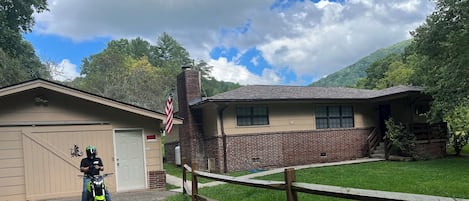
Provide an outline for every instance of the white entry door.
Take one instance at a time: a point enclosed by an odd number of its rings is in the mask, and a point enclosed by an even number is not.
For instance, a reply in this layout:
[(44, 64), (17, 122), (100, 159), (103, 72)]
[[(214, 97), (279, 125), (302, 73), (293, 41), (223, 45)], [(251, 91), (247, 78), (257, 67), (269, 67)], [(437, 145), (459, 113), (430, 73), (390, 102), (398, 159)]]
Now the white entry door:
[(144, 156), (143, 139), (142, 134), (142, 130), (115, 130), (116, 150), (116, 156), (117, 178), (117, 189), (120, 191), (132, 190), (141, 189), (145, 189), (145, 179)]

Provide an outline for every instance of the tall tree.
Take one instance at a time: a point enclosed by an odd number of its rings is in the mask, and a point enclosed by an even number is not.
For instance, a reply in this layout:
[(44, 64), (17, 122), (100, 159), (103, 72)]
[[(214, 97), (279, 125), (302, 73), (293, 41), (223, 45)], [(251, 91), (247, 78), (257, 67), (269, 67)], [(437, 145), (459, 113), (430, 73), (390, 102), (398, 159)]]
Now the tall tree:
[(152, 45), (146, 41), (140, 38), (130, 40), (126, 39), (114, 40), (109, 42), (105, 50), (97, 54), (88, 57), (84, 59), (81, 67), (81, 73), (82, 77), (77, 79), (70, 83), (74, 87), (106, 97), (129, 103), (157, 111), (162, 111), (169, 94), (172, 90), (176, 89), (176, 77), (181, 71), (181, 65), (193, 65), (194, 69), (200, 71), (202, 75), (202, 83), (203, 93), (208, 96), (239, 87), (239, 85), (231, 83), (220, 82), (211, 77), (210, 74), (212, 67), (202, 60), (192, 63), (188, 53), (180, 44), (165, 33), (159, 37), (157, 45)]
[(468, 83), (469, 72), (469, 1), (465, 0), (438, 0), (436, 3), (436, 10), (431, 15), (427, 17), (426, 22), (415, 30), (412, 34), (415, 38), (410, 48), (421, 57), (421, 62), (417, 63), (416, 70), (414, 76), (415, 80), (425, 87), (426, 92), (433, 96), (434, 100), (431, 113), (434, 120), (442, 119), (445, 115), (451, 113), (458, 104), (465, 98), (469, 96), (469, 81)]
[[(176, 76), (181, 70), (181, 61), (185, 61), (190, 60), (187, 51), (168, 35), (163, 34), (160, 38), (159, 46), (153, 46), (148, 42), (140, 38), (130, 40), (126, 39), (114, 40), (109, 42), (107, 47), (102, 52), (91, 56), (83, 60), (81, 73), (84, 77), (77, 80), (71, 84), (78, 88), (107, 97), (133, 104), (150, 109), (161, 111), (169, 93), (176, 86)], [(159, 57), (159, 66), (153, 64), (148, 57), (158, 55), (166, 55)]]
[(165, 68), (180, 69), (182, 65), (187, 65), (192, 63), (189, 54), (185, 48), (181, 46), (178, 42), (167, 33), (163, 33), (158, 39), (156, 46), (152, 47), (152, 54), (150, 58), (150, 62), (155, 66)]
[(0, 0), (0, 58), (0, 85), (2, 86), (19, 82), (29, 79), (39, 77), (50, 79), (50, 74), (46, 66), (42, 64), (36, 55), (32, 46), (22, 38), (22, 33), (30, 32), (34, 24), (34, 19), (32, 15), (35, 12), (39, 13), (47, 10), (47, 4), (46, 0), (21, 0), (17, 1), (7, 0)]

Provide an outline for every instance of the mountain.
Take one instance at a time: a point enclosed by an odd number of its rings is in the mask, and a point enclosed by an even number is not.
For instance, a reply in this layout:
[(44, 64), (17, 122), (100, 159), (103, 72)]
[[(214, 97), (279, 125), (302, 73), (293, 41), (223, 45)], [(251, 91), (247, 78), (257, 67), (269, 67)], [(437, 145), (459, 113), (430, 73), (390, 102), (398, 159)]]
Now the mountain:
[(354, 86), (360, 78), (366, 77), (365, 70), (374, 62), (380, 59), (385, 57), (390, 54), (402, 54), (405, 48), (411, 44), (411, 38), (388, 47), (380, 49), (361, 59), (355, 63), (344, 68), (321, 79), (309, 85), (310, 86), (336, 86), (347, 87)]

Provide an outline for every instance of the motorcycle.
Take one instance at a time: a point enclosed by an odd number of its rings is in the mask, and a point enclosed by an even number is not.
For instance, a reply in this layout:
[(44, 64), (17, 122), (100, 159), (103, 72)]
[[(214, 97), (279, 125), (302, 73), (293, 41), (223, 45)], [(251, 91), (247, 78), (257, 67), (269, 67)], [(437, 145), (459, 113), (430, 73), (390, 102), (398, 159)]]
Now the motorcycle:
[(105, 192), (106, 194), (106, 187), (104, 183), (104, 178), (109, 176), (113, 174), (114, 173), (105, 173), (107, 174), (90, 176), (88, 175), (82, 177), (86, 177), (90, 179), (88, 183), (85, 185), (87, 185), (87, 189), (89, 196), (90, 196), (88, 200), (91, 201), (106, 201)]

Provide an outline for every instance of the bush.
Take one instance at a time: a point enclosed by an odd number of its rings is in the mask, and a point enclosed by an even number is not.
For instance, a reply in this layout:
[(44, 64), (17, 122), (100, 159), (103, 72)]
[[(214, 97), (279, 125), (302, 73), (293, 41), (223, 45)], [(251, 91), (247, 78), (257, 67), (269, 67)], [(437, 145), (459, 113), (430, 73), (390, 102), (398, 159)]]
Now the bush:
[(385, 122), (387, 130), (386, 134), (386, 138), (391, 141), (392, 145), (398, 148), (399, 152), (399, 155), (409, 157), (414, 157), (416, 154), (416, 136), (411, 132), (409, 130), (406, 126), (401, 123), (397, 123), (391, 118), (385, 121)]
[(469, 138), (469, 96), (462, 101), (450, 112), (444, 118), (448, 125), (449, 135), (449, 141), (450, 145), (454, 148), (457, 156), (459, 156), (464, 146), (468, 144)]

